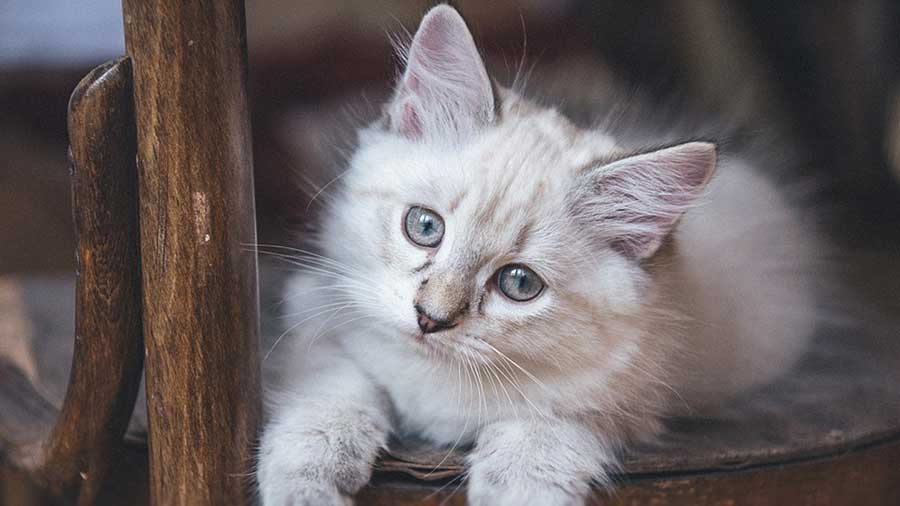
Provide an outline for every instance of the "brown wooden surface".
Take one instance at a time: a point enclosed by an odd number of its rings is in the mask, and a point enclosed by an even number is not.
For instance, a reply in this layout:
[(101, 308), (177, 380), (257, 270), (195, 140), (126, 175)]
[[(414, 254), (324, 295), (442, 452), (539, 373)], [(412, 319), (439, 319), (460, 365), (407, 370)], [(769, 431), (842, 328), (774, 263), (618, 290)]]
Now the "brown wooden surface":
[[(599, 506), (879, 506), (895, 506), (900, 503), (900, 440), (896, 439), (855, 452), (825, 458), (754, 467), (746, 470), (723, 472), (709, 472), (690, 475), (663, 475), (626, 477), (611, 491), (597, 489), (588, 504)], [(461, 506), (466, 504), (464, 487), (457, 480), (433, 486), (388, 480), (380, 483), (376, 481), (362, 490), (357, 498), (357, 504), (364, 506)]]
[[(85, 501), (84, 496), (61, 495), (50, 489), (41, 475), (28, 468), (20, 457), (32, 449), (31, 441), (50, 430), (59, 411), (43, 397), (48, 393), (43, 384), (35, 384), (16, 366), (0, 357), (0, 383), (2, 390), (0, 397), (0, 471), (0, 504), (14, 506), (67, 505)], [(147, 453), (146, 445), (122, 445), (117, 450), (111, 465), (106, 470), (106, 478), (99, 493), (90, 504), (115, 506), (125, 505), (134, 506), (146, 506), (149, 499)]]
[[(141, 379), (143, 353), (140, 290), (141, 282), (138, 246), (137, 181), (130, 64), (125, 58), (96, 67), (80, 82), (72, 94), (69, 106), (70, 167), (76, 242), (76, 283), (64, 287), (69, 297), (74, 293), (73, 306), (53, 307), (67, 319), (66, 334), (57, 337), (68, 343), (69, 352), (56, 358), (70, 363), (56, 379), (62, 387), (54, 397), (63, 400), (59, 412), (44, 397), (28, 393), (22, 379), (33, 381), (39, 376), (34, 362), (19, 371), (26, 376), (4, 375), (3, 388), (19, 391), (18, 406), (0, 402), (0, 409), (5, 415), (0, 425), (18, 440), (6, 450), (7, 460), (30, 472), (30, 479), (45, 486), (53, 495), (81, 504), (94, 504), (110, 486), (110, 469), (117, 465), (123, 448), (122, 440), (132, 414)], [(0, 327), (0, 359), (23, 364), (44, 350), (24, 348), (22, 339), (34, 328), (31, 322), (16, 314), (15, 308), (22, 308), (23, 300), (14, 288), (0, 285), (0, 307), (7, 312), (5, 326)]]
[(78, 497), (78, 504), (93, 504), (106, 484), (109, 467), (114, 465), (133, 410), (141, 378), (143, 353), (141, 314), (140, 261), (138, 247), (137, 180), (130, 63), (126, 58), (100, 66), (85, 77), (72, 94), (69, 109), (70, 162), (76, 243), (76, 259), (74, 351), (68, 387), (59, 417), (45, 448), (40, 476), (57, 492)]
[(146, 385), (149, 417), (150, 490), (153, 504), (227, 505), (244, 503), (249, 499), (253, 454), (260, 412), (256, 257), (245, 246), (255, 243), (253, 185), (246, 82), (247, 67), (243, 0), (124, 0), (123, 5), (127, 51), (133, 63), (140, 185), (141, 249), (143, 276)]

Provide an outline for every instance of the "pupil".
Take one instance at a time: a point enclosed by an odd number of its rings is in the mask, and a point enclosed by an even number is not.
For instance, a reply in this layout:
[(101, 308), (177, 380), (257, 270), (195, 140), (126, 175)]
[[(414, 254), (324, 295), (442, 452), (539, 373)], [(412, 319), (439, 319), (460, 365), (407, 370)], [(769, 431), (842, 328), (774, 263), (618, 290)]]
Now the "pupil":
[(429, 235), (433, 232), (434, 226), (433, 222), (428, 216), (423, 216), (421, 220), (422, 230), (423, 235)]

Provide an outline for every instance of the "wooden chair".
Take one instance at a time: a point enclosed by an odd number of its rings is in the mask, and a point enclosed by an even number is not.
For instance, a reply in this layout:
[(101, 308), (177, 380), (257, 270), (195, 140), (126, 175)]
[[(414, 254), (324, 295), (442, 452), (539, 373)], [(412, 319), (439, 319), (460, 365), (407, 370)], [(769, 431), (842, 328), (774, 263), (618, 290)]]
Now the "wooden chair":
[[(60, 304), (58, 294), (72, 289), (65, 280), (0, 279), (0, 451), (3, 481), (0, 497), (11, 503), (146, 504), (220, 505), (252, 503), (254, 447), (260, 425), (259, 320), (256, 258), (244, 245), (256, 243), (251, 153), (246, 85), (247, 68), (243, 0), (123, 0), (128, 55), (89, 72), (73, 93), (69, 108), (70, 153), (77, 248), (74, 308)], [(660, 442), (630, 451), (616, 492), (596, 492), (597, 504), (720, 505), (806, 504), (900, 505), (900, 352), (874, 337), (847, 336), (837, 331), (820, 336), (818, 350), (789, 378), (710, 417), (672, 421), (672, 432)], [(461, 454), (439, 452), (398, 440), (380, 461), (373, 482), (360, 493), (359, 504), (464, 504)], [(74, 315), (74, 347), (64, 401), (57, 407), (46, 381), (65, 368), (47, 356), (67, 356), (58, 331)], [(129, 428), (144, 371), (146, 378), (146, 412), (139, 402), (135, 425)]]

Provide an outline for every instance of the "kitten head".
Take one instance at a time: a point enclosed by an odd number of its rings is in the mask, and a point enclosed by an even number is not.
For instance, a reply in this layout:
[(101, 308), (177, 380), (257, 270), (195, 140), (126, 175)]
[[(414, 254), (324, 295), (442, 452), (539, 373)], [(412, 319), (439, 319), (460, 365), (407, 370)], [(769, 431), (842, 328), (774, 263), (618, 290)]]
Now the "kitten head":
[(539, 367), (578, 367), (588, 357), (593, 365), (602, 360), (622, 360), (623, 347), (649, 317), (654, 281), (641, 264), (659, 251), (684, 211), (696, 202), (717, 163), (713, 144), (691, 143), (636, 153), (623, 153), (612, 139), (601, 132), (579, 129), (554, 110), (531, 103), (515, 92), (494, 87), (465, 23), (454, 9), (439, 5), (426, 14), (407, 53), (407, 65), (381, 121), (360, 133), (360, 144), (343, 179), (344, 186), (324, 225), (324, 253), (344, 265), (342, 276), (354, 302), (376, 324), (368, 329), (437, 361), (461, 356), (480, 361), (500, 361), (505, 356)]

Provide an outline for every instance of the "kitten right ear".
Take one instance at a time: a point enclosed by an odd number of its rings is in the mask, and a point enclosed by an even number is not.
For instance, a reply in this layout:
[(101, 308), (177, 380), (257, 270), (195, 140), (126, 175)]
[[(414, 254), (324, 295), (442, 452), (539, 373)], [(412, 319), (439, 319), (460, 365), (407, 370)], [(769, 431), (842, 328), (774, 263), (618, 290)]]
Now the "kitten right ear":
[(394, 96), (387, 109), (391, 129), (410, 138), (429, 136), (457, 138), (471, 133), (482, 125), (492, 122), (494, 118), (494, 99), (493, 90), (483, 62), (465, 22), (455, 9), (446, 5), (439, 5), (430, 10), (424, 17), (408, 51), (406, 70), (398, 83)]
[(672, 231), (682, 215), (697, 203), (715, 170), (717, 158), (715, 145), (707, 142), (691, 142), (629, 157), (589, 170), (581, 186), (583, 193), (579, 199), (580, 214), (594, 225), (597, 232), (611, 247), (629, 258), (641, 260), (653, 255)]

